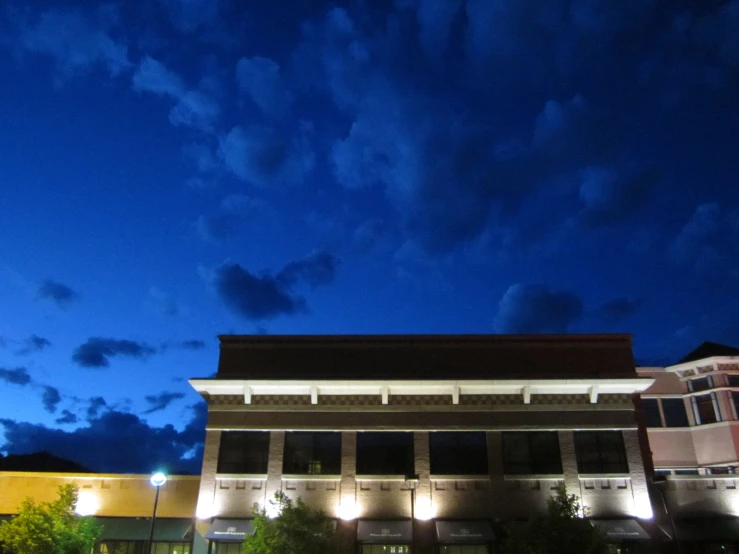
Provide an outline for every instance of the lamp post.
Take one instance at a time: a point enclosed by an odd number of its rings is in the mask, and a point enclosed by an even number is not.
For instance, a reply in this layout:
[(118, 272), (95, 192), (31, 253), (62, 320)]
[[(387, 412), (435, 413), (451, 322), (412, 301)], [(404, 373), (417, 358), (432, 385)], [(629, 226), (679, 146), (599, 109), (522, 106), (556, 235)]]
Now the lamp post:
[(160, 487), (165, 484), (167, 477), (162, 472), (157, 472), (150, 477), (150, 484), (156, 488), (155, 499), (153, 513), (150, 529), (147, 554), (151, 554), (153, 544), (153, 540), (157, 509)]
[(411, 497), (411, 529), (412, 533), (411, 542), (412, 549), (411, 550), (411, 554), (416, 554), (416, 550), (415, 547), (416, 543), (415, 522), (415, 493), (419, 480), (418, 474), (406, 475), (406, 482), (410, 489)]

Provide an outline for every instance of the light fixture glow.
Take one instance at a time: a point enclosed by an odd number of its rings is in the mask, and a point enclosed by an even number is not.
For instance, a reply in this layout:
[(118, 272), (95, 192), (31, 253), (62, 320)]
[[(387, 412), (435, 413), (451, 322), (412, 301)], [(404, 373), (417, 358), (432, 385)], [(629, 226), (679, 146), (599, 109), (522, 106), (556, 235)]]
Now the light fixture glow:
[(338, 517), (343, 520), (349, 521), (358, 518), (358, 511), (355, 499), (352, 497), (348, 496), (341, 499), (337, 511)]
[(653, 512), (651, 504), (648, 497), (642, 497), (635, 498), (634, 505), (634, 516), (640, 519), (646, 519), (648, 520), (653, 518)]
[(86, 491), (80, 493), (75, 506), (75, 513), (80, 516), (87, 516), (94, 515), (100, 508), (100, 501), (96, 494)]
[(156, 487), (160, 487), (166, 483), (167, 479), (166, 475), (160, 472), (157, 472), (151, 476), (150, 481), (151, 484)]
[(429, 520), (435, 517), (435, 512), (433, 504), (429, 498), (417, 498), (415, 508), (415, 519), (423, 521)]

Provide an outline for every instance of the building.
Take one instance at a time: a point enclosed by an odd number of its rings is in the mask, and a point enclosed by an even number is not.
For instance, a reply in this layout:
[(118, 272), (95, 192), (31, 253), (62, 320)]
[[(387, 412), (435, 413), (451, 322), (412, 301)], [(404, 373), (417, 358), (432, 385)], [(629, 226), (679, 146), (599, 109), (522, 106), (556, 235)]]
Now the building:
[(662, 368), (649, 367), (637, 368), (637, 374), (654, 379), (654, 383), (641, 396), (642, 411), (656, 482), (653, 498), (656, 509), (664, 512), (665, 506), (674, 523), (671, 533), (683, 541), (690, 552), (739, 552), (739, 496), (737, 492), (739, 460), (739, 349), (706, 342), (675, 364)]
[[(0, 471), (0, 520), (14, 515), (24, 498), (31, 497), (37, 503), (55, 501), (59, 485), (71, 483), (78, 486), (80, 492), (76, 511), (81, 515), (94, 515), (103, 529), (101, 539), (93, 554), (144, 554), (149, 538), (156, 489), (149, 484), (150, 475), (135, 475), (80, 473), (49, 473), (10, 471)], [(207, 542), (195, 531), (194, 514), (198, 495), (200, 478), (196, 476), (169, 476), (167, 482), (161, 487), (154, 533), (154, 548), (152, 552), (156, 554), (188, 554), (207, 551)]]
[(543, 508), (553, 486), (562, 481), (583, 500), (595, 525), (601, 526), (624, 551), (637, 551), (648, 532), (652, 512), (635, 411), (634, 396), (651, 386), (654, 378), (636, 373), (629, 335), (506, 336), (222, 336), (217, 377), (189, 382), (207, 400), (209, 412), (204, 458), (197, 503), (197, 531), (209, 540), (209, 552), (231, 554), (249, 530), (253, 504), (265, 505), (277, 490), (336, 517), (342, 552), (360, 554), (423, 552), (478, 554), (491, 552), (498, 521), (522, 519)]

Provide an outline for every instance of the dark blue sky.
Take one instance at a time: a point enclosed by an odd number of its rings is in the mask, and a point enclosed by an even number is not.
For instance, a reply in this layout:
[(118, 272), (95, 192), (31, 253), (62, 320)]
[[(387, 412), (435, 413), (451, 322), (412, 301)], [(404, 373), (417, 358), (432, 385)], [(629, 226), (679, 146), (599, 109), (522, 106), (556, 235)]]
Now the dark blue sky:
[[(641, 363), (671, 362), (706, 339), (739, 345), (739, 265), (739, 1), (662, 2), (655, 0), (410, 0), (337, 3), (216, 0), (124, 0), (110, 3), (8, 0), (0, 8), (0, 418), (7, 453), (46, 449), (101, 470), (149, 471), (152, 459), (195, 469), (204, 409), (184, 379), (215, 372), (218, 333), (501, 333), (630, 332)], [(140, 449), (124, 448), (133, 435)]]

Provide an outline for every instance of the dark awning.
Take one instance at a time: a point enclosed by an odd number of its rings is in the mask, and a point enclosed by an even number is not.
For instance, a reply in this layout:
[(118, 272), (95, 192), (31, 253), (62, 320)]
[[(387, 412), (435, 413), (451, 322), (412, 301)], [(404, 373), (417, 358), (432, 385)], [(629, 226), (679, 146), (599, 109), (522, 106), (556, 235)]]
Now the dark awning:
[(360, 520), (358, 523), (357, 536), (357, 540), (361, 542), (388, 543), (402, 543), (412, 541), (412, 525), (410, 520), (389, 520), (382, 521)]
[(495, 538), (492, 527), (489, 521), (436, 521), (436, 529), (439, 542), (460, 543), (485, 543), (493, 541)]
[(609, 540), (623, 541), (624, 540), (650, 540), (650, 537), (641, 525), (635, 519), (623, 519), (595, 520), (591, 519), (590, 523), (605, 534)]
[(683, 519), (675, 521), (675, 525), (679, 539), (683, 541), (698, 542), (739, 542), (739, 518), (697, 518), (695, 519)]
[[(151, 519), (147, 518), (98, 517), (94, 520), (104, 528), (99, 540), (118, 540), (145, 541), (149, 539)], [(192, 519), (166, 518), (156, 518), (153, 541), (181, 541), (186, 539), (192, 528), (193, 524)]]
[(224, 519), (216, 518), (211, 525), (205, 536), (207, 540), (241, 542), (245, 540), (246, 535), (252, 534), (254, 530), (251, 520), (243, 519)]

